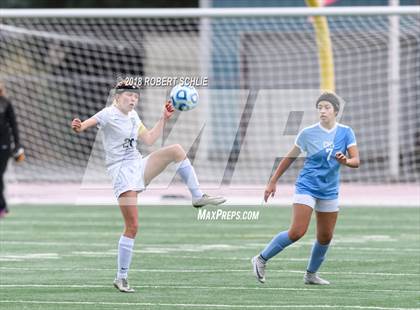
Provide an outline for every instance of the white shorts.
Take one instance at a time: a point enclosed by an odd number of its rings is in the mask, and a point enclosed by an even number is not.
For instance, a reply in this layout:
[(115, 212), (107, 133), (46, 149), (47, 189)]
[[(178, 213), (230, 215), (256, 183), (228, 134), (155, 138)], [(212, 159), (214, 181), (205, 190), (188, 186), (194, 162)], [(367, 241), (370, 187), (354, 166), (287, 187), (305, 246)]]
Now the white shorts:
[(339, 210), (338, 203), (338, 199), (327, 200), (319, 199), (307, 194), (300, 194), (294, 193), (293, 203), (302, 204), (306, 205), (319, 212), (338, 212)]
[(145, 168), (149, 157), (147, 156), (139, 160), (131, 160), (120, 163), (115, 164), (108, 168), (108, 173), (111, 177), (115, 196), (116, 196), (117, 200), (121, 194), (128, 191), (135, 191), (140, 192), (145, 190), (146, 188), (144, 177)]

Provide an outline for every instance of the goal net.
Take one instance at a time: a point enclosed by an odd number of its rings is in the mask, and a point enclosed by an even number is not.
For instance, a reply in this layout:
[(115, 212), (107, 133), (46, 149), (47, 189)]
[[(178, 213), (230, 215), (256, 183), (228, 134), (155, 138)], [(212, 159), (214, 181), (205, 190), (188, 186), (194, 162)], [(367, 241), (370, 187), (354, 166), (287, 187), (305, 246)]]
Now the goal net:
[[(198, 9), (185, 15), (182, 10), (164, 11), (161, 16), (140, 10), (131, 11), (130, 15), (66, 16), (60, 9), (55, 16), (4, 14), (0, 20), (0, 80), (4, 81), (18, 117), (22, 141), (27, 154), (26, 164), (11, 168), (10, 179), (22, 182), (106, 182), (102, 148), (96, 128), (77, 136), (70, 130), (70, 122), (75, 117), (87, 119), (112, 101), (113, 87), (118, 79), (131, 77), (142, 84), (141, 96), (137, 111), (147, 127), (152, 127), (160, 117), (162, 107), (172, 86), (168, 78), (194, 78), (200, 95), (200, 104), (194, 111), (177, 113), (167, 125), (163, 137), (154, 147), (140, 146), (141, 153), (146, 155), (160, 146), (175, 143), (183, 144), (193, 161), (202, 184), (234, 186), (264, 186), (273, 168), (293, 144), (296, 134), (303, 128), (317, 121), (315, 101), (320, 92), (321, 80), (319, 54), (313, 16), (284, 16), (282, 12), (256, 15), (224, 15), (223, 10), (208, 15)], [(345, 103), (340, 115), (340, 122), (352, 127), (356, 134), (362, 162), (362, 169), (348, 169), (342, 175), (342, 182), (362, 183), (419, 182), (420, 176), (420, 22), (419, 14), (359, 15), (351, 13), (327, 16), (332, 50), (335, 91)], [(292, 183), (302, 163), (302, 158), (283, 177), (283, 181)], [(155, 183), (166, 184), (178, 181), (170, 171)]]

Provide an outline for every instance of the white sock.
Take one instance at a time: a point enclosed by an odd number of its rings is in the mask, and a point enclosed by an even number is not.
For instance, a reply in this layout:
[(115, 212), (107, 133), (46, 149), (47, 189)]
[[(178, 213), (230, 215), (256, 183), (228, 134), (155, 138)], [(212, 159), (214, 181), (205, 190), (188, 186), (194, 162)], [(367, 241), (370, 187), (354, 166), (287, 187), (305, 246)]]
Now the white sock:
[(192, 199), (197, 199), (202, 198), (203, 194), (199, 187), (199, 184), (195, 171), (188, 158), (187, 158), (177, 164), (179, 165), (177, 169), (177, 171), (181, 177), (183, 181), (187, 186), (192, 195)]
[(128, 271), (130, 266), (132, 255), (134, 244), (134, 239), (129, 238), (122, 235), (120, 238), (118, 245), (118, 266), (117, 277), (118, 279), (127, 278), (128, 276)]

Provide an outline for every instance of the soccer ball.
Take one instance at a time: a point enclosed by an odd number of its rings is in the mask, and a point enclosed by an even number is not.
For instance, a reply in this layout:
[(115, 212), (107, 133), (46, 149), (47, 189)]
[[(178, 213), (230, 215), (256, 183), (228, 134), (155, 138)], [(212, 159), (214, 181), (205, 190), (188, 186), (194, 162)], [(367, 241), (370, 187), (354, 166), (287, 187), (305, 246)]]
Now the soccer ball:
[(170, 93), (170, 97), (173, 107), (180, 111), (187, 111), (192, 109), (196, 107), (198, 103), (198, 99), (199, 99), (197, 90), (193, 86), (183, 85), (177, 85), (173, 87)]

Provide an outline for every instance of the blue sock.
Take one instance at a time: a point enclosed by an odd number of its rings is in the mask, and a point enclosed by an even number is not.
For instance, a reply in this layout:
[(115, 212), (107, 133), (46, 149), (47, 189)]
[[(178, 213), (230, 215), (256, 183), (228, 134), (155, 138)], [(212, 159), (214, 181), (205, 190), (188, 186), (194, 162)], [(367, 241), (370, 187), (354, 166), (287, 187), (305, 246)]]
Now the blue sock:
[(313, 273), (317, 272), (325, 258), (326, 258), (326, 253), (329, 247), (329, 244), (325, 245), (322, 245), (316, 240), (313, 245), (310, 259), (307, 267), (307, 271)]
[(185, 159), (178, 164), (177, 172), (181, 177), (183, 181), (187, 186), (190, 191), (193, 198), (194, 199), (198, 199), (202, 197), (203, 195), (202, 191), (200, 189), (198, 180), (195, 171), (188, 158)]
[(260, 256), (266, 261), (276, 255), (289, 245), (293, 243), (293, 241), (289, 238), (288, 233), (288, 231), (285, 231), (281, 232), (273, 238), (263, 251), (261, 252)]

